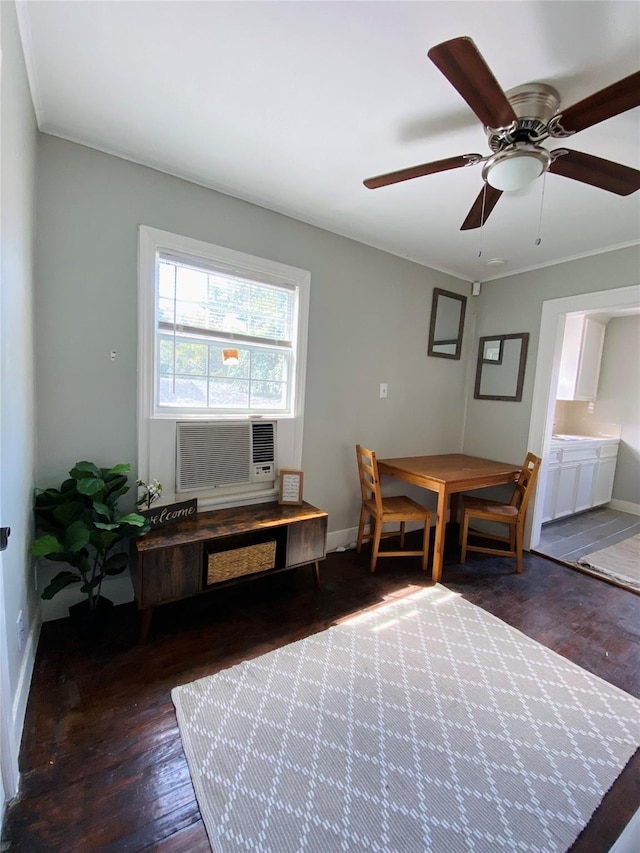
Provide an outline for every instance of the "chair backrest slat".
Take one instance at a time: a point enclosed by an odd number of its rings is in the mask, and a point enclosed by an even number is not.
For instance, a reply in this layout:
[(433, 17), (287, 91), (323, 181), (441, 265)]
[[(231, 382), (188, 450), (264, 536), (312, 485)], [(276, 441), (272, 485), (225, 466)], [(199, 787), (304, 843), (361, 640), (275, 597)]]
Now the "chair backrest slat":
[(514, 489), (511, 505), (518, 507), (518, 512), (519, 516), (524, 516), (526, 512), (536, 481), (541, 462), (540, 458), (529, 452), (527, 455)]
[(363, 447), (360, 445), (356, 445), (356, 450), (362, 498), (363, 503), (369, 500), (373, 500), (376, 506), (376, 510), (380, 515), (382, 512), (382, 500), (376, 456), (375, 452)]

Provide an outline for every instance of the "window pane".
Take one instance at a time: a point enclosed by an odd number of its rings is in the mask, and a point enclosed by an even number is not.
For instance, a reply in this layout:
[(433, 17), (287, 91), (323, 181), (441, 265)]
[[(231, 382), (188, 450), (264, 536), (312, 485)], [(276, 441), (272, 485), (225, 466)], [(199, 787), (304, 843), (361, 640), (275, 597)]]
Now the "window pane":
[[(207, 369), (207, 345), (198, 343), (181, 341), (177, 338), (175, 349), (175, 374), (183, 374), (206, 375)], [(160, 340), (160, 374), (165, 375), (172, 374), (174, 370), (174, 351), (173, 340), (165, 338)]]
[(239, 349), (230, 343), (229, 346), (238, 349), (239, 360), (238, 364), (224, 364), (223, 359), (223, 345), (210, 345), (209, 350), (209, 373), (211, 377), (230, 378), (244, 378), (248, 379), (250, 374), (250, 351)]
[(229, 408), (240, 409), (248, 409), (249, 405), (249, 384), (248, 380), (238, 379), (211, 379), (209, 386), (209, 407), (219, 409)]
[(176, 376), (174, 385), (173, 376), (161, 376), (159, 382), (159, 401), (161, 405), (195, 408), (206, 407), (207, 399), (207, 386), (206, 379), (198, 379)]
[(288, 353), (281, 352), (259, 351), (254, 351), (252, 355), (251, 368), (252, 379), (275, 380), (281, 382), (287, 380)]
[(251, 409), (284, 409), (286, 406), (286, 385), (283, 383), (275, 382), (253, 381), (251, 384)]

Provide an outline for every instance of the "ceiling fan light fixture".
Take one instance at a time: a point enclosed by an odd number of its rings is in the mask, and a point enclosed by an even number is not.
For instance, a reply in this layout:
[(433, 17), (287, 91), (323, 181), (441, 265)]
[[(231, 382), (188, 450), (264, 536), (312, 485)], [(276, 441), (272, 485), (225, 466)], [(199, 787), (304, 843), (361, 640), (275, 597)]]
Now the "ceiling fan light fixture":
[(497, 153), (488, 159), (483, 168), (483, 177), (486, 182), (496, 189), (503, 191), (513, 191), (521, 189), (536, 179), (546, 171), (551, 161), (550, 153), (545, 149), (527, 145)]

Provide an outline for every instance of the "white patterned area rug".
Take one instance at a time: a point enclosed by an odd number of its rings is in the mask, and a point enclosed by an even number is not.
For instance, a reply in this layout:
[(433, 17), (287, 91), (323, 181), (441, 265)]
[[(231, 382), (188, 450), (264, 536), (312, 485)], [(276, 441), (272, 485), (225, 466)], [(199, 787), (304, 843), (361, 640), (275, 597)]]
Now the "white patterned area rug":
[(639, 701), (578, 667), (438, 584), (360, 615), (327, 630), (172, 691), (179, 726), (198, 802), (213, 850), (282, 853), (350, 851), (456, 853), (464, 851), (567, 851), (639, 745)]
[(640, 592), (640, 534), (636, 534), (608, 547), (584, 556), (578, 560), (579, 565), (583, 566), (611, 579), (615, 580), (628, 587)]

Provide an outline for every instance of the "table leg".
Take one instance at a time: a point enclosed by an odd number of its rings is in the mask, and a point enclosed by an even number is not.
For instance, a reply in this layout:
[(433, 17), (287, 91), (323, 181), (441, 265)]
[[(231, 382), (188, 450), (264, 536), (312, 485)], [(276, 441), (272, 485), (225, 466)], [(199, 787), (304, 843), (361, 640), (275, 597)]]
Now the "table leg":
[(447, 496), (446, 492), (443, 488), (438, 494), (438, 499), (436, 523), (432, 576), (433, 582), (439, 582), (441, 578), (444, 553), (447, 516)]
[(458, 503), (459, 495), (457, 492), (453, 492), (450, 496), (450, 510), (449, 517), (450, 523), (458, 523)]
[(319, 562), (315, 561), (313, 565), (314, 569), (314, 577), (316, 589), (321, 589), (320, 578), (320, 571)]

